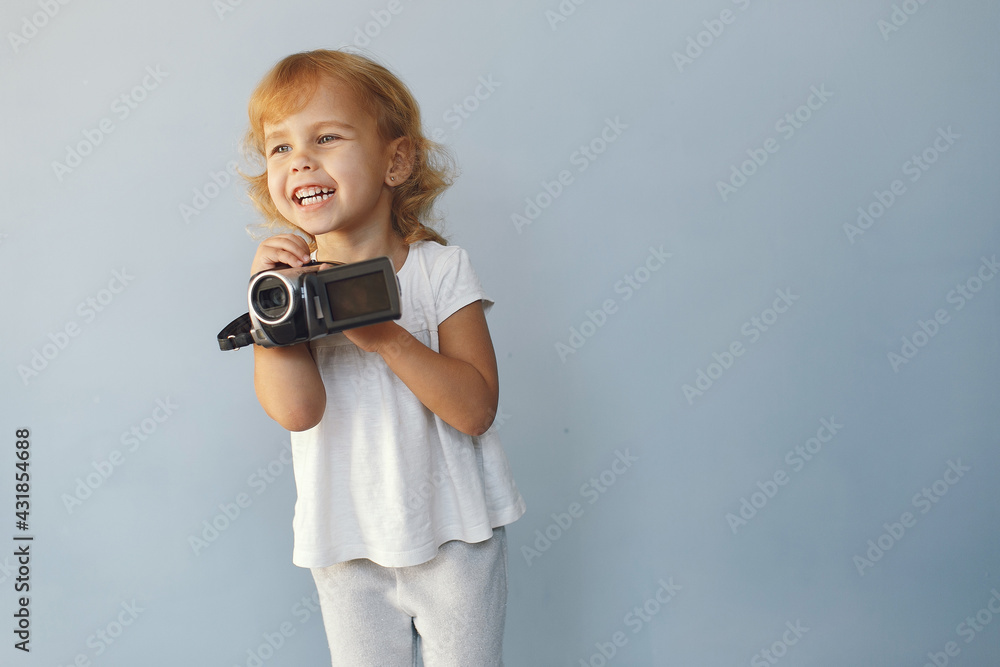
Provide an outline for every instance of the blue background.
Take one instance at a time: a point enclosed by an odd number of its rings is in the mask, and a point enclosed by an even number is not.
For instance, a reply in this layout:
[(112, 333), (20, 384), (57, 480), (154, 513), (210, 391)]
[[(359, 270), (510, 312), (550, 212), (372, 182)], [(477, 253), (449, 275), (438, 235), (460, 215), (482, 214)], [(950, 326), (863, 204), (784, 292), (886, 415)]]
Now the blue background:
[[(502, 379), (499, 429), (529, 512), (508, 531), (510, 592), (505, 654), (507, 665), (849, 665), (1000, 664), (998, 388), (1000, 292), (991, 263), (1000, 251), (997, 110), (1000, 106), (1000, 5), (983, 0), (952, 2), (572, 2), (283, 2), (210, 0), (149, 3), (17, 1), (3, 3), (0, 249), (7, 307), (0, 339), (3, 402), (0, 507), (7, 508), (0, 536), (0, 604), (9, 624), (14, 611), (14, 430), (31, 429), (31, 654), (15, 651), (10, 630), (0, 652), (4, 665), (321, 665), (329, 660), (310, 575), (290, 563), (294, 487), (282, 429), (265, 417), (252, 392), (250, 352), (220, 353), (213, 336), (245, 307), (246, 276), (256, 243), (244, 229), (259, 222), (240, 181), (224, 172), (239, 154), (250, 90), (273, 63), (289, 53), (318, 47), (361, 46), (402, 76), (422, 104), (425, 126), (454, 152), (463, 174), (441, 202), (446, 236), (469, 251), (496, 306), (489, 317)], [(880, 217), (854, 233), (861, 207)]]

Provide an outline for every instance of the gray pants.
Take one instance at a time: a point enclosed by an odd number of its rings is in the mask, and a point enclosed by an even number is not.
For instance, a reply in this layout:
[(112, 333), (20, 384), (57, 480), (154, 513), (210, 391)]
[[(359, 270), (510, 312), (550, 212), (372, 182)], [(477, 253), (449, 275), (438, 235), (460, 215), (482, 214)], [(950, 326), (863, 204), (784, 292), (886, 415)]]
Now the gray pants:
[(311, 570), (317, 586), (333, 667), (414, 667), (422, 654), (424, 667), (502, 667), (502, 647), (507, 595), (507, 554), (505, 528), (494, 528), (492, 538), (476, 544), (454, 541), (445, 543), (433, 559), (420, 565), (396, 568), (380, 566), (366, 559), (358, 559)]

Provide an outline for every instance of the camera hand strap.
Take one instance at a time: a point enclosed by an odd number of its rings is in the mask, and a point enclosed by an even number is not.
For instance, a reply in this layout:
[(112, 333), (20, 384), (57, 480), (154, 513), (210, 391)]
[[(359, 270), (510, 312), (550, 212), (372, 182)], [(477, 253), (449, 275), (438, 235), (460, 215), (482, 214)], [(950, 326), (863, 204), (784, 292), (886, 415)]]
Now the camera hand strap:
[(245, 313), (231, 322), (219, 333), (217, 338), (220, 349), (224, 351), (235, 350), (246, 346), (253, 345), (254, 341), (251, 334), (252, 325), (249, 313)]
[[(245, 313), (232, 321), (218, 334), (217, 338), (220, 349), (224, 351), (234, 350), (251, 345), (255, 343), (251, 334), (252, 324), (249, 313)], [(326, 262), (314, 260), (302, 266), (317, 266), (325, 264), (336, 265), (343, 265), (343, 262), (330, 261)], [(284, 264), (276, 264), (274, 268), (289, 268)]]

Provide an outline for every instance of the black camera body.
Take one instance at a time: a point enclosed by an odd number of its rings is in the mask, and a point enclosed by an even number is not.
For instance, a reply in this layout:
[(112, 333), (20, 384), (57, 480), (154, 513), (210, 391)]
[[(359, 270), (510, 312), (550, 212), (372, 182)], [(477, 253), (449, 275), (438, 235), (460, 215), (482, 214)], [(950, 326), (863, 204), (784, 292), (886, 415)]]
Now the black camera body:
[(319, 270), (320, 262), (297, 268), (272, 269), (260, 272), (251, 277), (248, 289), (250, 332), (254, 343), (266, 348), (293, 345), (349, 329), (400, 318), (400, 287), (391, 261), (387, 256)]

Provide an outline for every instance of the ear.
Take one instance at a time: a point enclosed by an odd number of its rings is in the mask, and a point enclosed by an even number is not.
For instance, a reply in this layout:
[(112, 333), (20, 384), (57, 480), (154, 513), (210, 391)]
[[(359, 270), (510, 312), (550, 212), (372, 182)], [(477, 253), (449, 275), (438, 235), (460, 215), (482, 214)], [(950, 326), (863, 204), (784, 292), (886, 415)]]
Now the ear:
[(412, 172), (415, 159), (415, 152), (413, 143), (407, 136), (394, 139), (389, 145), (390, 164), (385, 177), (385, 184), (391, 187), (399, 186), (408, 179)]

